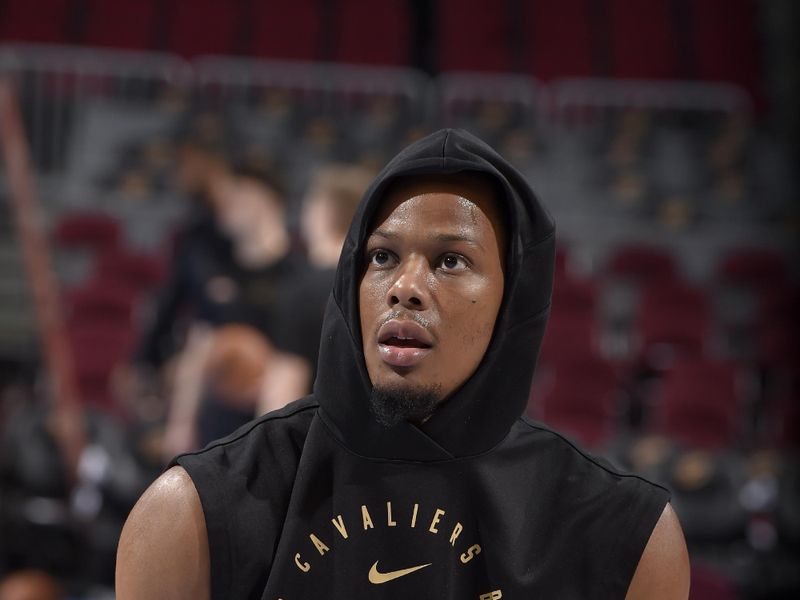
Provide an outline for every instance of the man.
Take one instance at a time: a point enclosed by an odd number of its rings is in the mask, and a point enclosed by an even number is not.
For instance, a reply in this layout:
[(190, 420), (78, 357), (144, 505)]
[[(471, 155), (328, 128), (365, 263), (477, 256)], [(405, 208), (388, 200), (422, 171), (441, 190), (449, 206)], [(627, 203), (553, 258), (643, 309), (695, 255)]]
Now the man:
[(688, 596), (688, 561), (682, 533), (664, 490), (637, 477), (621, 474), (545, 427), (522, 417), (550, 303), (554, 254), (554, 225), (523, 178), (487, 145), (463, 131), (443, 130), (411, 145), (391, 161), (368, 190), (356, 214), (343, 249), (325, 319), (314, 395), (263, 417), (200, 452), (181, 456), (138, 502), (122, 535), (118, 558), (118, 598), (410, 598), (495, 600), (501, 598), (611, 598), (684, 599)]

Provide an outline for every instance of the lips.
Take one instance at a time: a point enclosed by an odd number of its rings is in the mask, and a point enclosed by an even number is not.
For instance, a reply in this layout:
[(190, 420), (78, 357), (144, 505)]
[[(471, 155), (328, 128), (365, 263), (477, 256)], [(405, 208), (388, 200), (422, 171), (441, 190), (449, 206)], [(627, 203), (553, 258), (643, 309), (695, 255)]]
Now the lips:
[(408, 320), (392, 320), (385, 323), (378, 331), (378, 349), (382, 360), (391, 366), (400, 367), (412, 367), (419, 363), (430, 352), (433, 345), (433, 338), (427, 330), (415, 322)]

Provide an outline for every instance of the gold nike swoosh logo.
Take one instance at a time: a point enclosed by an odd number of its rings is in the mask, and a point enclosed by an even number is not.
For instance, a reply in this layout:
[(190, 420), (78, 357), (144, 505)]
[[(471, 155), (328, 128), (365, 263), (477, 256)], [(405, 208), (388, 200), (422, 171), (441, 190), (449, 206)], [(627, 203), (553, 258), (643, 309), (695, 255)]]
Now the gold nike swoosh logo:
[(383, 573), (379, 572), (377, 568), (379, 561), (376, 561), (372, 566), (369, 572), (368, 579), (373, 584), (382, 584), (395, 579), (402, 577), (431, 565), (432, 563), (425, 564), (404, 569)]

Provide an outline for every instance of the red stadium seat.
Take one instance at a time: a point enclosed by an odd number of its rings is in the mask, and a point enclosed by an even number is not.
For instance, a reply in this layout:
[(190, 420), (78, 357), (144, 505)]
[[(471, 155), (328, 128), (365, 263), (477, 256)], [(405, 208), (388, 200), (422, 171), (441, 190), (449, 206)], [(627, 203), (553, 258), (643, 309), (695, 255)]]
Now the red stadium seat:
[(81, 326), (91, 324), (107, 326), (129, 328), (132, 324), (134, 297), (131, 287), (116, 285), (112, 282), (95, 280), (67, 293), (65, 299), (67, 309), (68, 321), (74, 326)]
[(150, 289), (160, 282), (165, 269), (162, 261), (155, 257), (118, 249), (100, 256), (97, 266), (96, 276), (99, 280), (118, 282), (136, 290), (146, 290)]
[(639, 283), (646, 283), (653, 281), (673, 280), (676, 275), (676, 267), (674, 259), (668, 251), (645, 245), (628, 245), (620, 248), (614, 253), (608, 263), (607, 272), (610, 276), (634, 280)]
[(758, 92), (760, 88), (760, 45), (757, 33), (758, 13), (756, 0), (694, 0), (688, 5), (691, 18), (689, 26), (693, 42), (692, 63), (695, 78), (703, 80), (735, 82), (746, 87), (752, 92)]
[(317, 60), (324, 59), (322, 46), (323, 18), (320, 2), (313, 0), (271, 0), (267, 2), (253, 2), (251, 22), (253, 27), (252, 34), (251, 52), (257, 56), (273, 59)]
[(134, 347), (134, 335), (130, 329), (95, 325), (84, 325), (68, 330), (68, 338), (74, 362), (79, 391), (83, 402), (87, 405), (113, 412), (120, 408), (115, 406), (110, 386), (110, 375), (117, 366), (123, 364), (129, 360)]
[(442, 0), (437, 3), (438, 8), (439, 52), (439, 69), (443, 71), (453, 71), (457, 70), (509, 72), (513, 70), (511, 20), (508, 10), (508, 3), (489, 0)]
[(228, 0), (173, 0), (168, 38), (167, 49), (187, 57), (191, 57), (203, 54), (235, 54), (238, 46), (240, 19), (239, 3)]
[(643, 289), (638, 318), (638, 331), (640, 338), (640, 353), (645, 363), (659, 371), (668, 368), (672, 360), (679, 356), (699, 356), (704, 352), (711, 327), (708, 297), (704, 292), (677, 281), (654, 282)]
[(741, 406), (738, 385), (739, 370), (733, 364), (696, 359), (692, 360), (685, 359), (676, 362), (664, 378), (658, 394), (654, 417), (653, 429), (658, 433), (695, 448), (712, 449), (724, 449), (734, 444), (740, 423)]
[(539, 363), (545, 368), (566, 361), (576, 360), (581, 357), (590, 357), (595, 355), (597, 346), (597, 325), (593, 314), (579, 311), (567, 310), (562, 311), (555, 306), (550, 316), (540, 352)]
[(537, 78), (545, 81), (560, 77), (581, 77), (595, 74), (592, 61), (592, 19), (589, 13), (589, 4), (584, 0), (561, 0), (557, 2), (539, 1), (522, 3), (525, 8), (524, 24), (526, 44), (525, 69)]
[(730, 252), (723, 260), (719, 269), (719, 279), (724, 283), (739, 285), (755, 288), (782, 286), (787, 282), (789, 267), (787, 256), (777, 251), (758, 248), (742, 248)]
[(111, 2), (104, 0), (87, 0), (84, 43), (91, 45), (130, 49), (149, 49), (155, 46), (156, 29), (159, 13), (154, 0), (115, 0)]
[(404, 0), (383, 0), (379, 3), (369, 0), (340, 0), (337, 5), (334, 50), (333, 60), (348, 63), (370, 63), (406, 66), (411, 59), (411, 30), (408, 3)]
[(566, 360), (554, 368), (551, 385), (540, 394), (532, 398), (529, 410), (537, 418), (556, 429), (574, 437), (582, 444), (591, 448), (597, 448), (609, 440), (614, 431), (614, 416), (617, 403), (618, 379), (616, 371), (610, 363), (596, 356)]
[(114, 248), (118, 245), (121, 233), (119, 223), (113, 218), (107, 215), (96, 213), (77, 213), (67, 215), (61, 218), (56, 225), (53, 236), (56, 243), (62, 247), (87, 247), (99, 252), (105, 252)]
[(645, 3), (638, 0), (608, 0), (607, 4), (609, 16), (611, 51), (611, 76), (619, 78), (632, 78), (661, 79), (678, 77), (678, 48), (673, 29), (672, 11), (674, 3), (670, 0), (649, 0)]
[(597, 305), (598, 295), (598, 288), (594, 281), (586, 280), (580, 280), (564, 274), (555, 278), (552, 302), (555, 310), (560, 311), (576, 311), (594, 314)]
[(800, 364), (800, 346), (797, 342), (797, 333), (800, 328), (800, 319), (798, 315), (798, 306), (800, 306), (800, 289), (784, 286), (764, 292), (760, 298), (756, 323), (756, 340), (759, 360), (768, 367), (797, 372), (798, 364)]
[(37, 43), (55, 43), (62, 44), (68, 42), (68, 30), (73, 0), (39, 0), (35, 2), (28, 0), (6, 0), (0, 6), (0, 41), (13, 41)]
[(740, 595), (736, 585), (732, 582), (730, 578), (708, 567), (698, 566), (692, 566), (691, 571), (691, 588), (689, 600), (738, 600)]

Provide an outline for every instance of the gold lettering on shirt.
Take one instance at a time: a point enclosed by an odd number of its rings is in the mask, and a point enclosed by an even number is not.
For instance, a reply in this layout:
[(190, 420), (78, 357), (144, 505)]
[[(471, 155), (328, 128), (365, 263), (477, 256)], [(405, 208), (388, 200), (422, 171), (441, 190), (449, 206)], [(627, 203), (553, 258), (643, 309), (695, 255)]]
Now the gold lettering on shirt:
[(475, 544), (470, 546), (465, 553), (460, 555), (460, 560), (462, 564), (466, 564), (472, 560), (476, 556), (481, 553), (481, 548), (479, 544)]
[(349, 537), (343, 520), (342, 515), (338, 515), (337, 517), (331, 520), (332, 523), (345, 540)]
[(364, 530), (367, 530), (369, 528), (375, 528), (371, 518), (366, 506), (362, 504), (361, 509), (362, 513), (363, 525)]
[(320, 554), (322, 556), (331, 549), (321, 541), (316, 535), (312, 533), (309, 537), (317, 550)]
[(456, 540), (463, 530), (463, 527), (460, 522), (457, 522), (454, 528), (449, 541), (454, 548)]
[(311, 570), (311, 565), (307, 562), (301, 562), (301, 556), (298, 552), (295, 556), (295, 563), (298, 568), (303, 572), (307, 572)]
[(418, 511), (419, 505), (418, 503), (415, 503), (413, 508), (411, 524), (411, 528), (415, 528)]
[(441, 518), (445, 513), (445, 511), (441, 509), (437, 508), (435, 512), (429, 528), (430, 532), (435, 534), (439, 532), (437, 526)]
[(493, 591), (482, 594), (479, 596), (479, 600), (500, 600), (502, 597), (502, 591), (498, 589)]
[(386, 505), (387, 507), (387, 525), (391, 527), (393, 527), (397, 525), (396, 521), (393, 520), (392, 515), (392, 505), (390, 501), (387, 501)]

